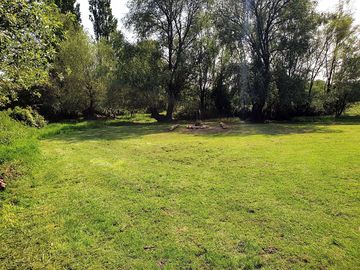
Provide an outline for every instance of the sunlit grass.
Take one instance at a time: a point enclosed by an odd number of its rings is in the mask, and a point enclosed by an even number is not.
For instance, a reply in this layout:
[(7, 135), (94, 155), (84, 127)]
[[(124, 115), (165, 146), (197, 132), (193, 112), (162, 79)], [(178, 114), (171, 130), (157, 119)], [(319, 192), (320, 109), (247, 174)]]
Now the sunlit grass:
[[(360, 126), (353, 122), (329, 124), (277, 124), (257, 125), (234, 122), (231, 129), (192, 132), (181, 128), (175, 132), (168, 132), (169, 124), (146, 123), (140, 119), (133, 124), (130, 118), (105, 122), (87, 122), (75, 124), (53, 124), (42, 130), (41, 143), (42, 159), (35, 165), (32, 177), (23, 177), (13, 182), (3, 196), (0, 211), (0, 269), (7, 269), (357, 269), (360, 252), (360, 199), (359, 192), (360, 170)], [(214, 122), (210, 126), (216, 127), (218, 123)]]

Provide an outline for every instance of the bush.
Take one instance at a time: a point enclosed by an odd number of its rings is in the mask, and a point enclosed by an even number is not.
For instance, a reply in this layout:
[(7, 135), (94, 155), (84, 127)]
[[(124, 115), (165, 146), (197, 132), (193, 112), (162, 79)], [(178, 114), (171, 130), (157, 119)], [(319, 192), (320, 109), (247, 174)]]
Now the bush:
[(19, 122), (12, 120), (6, 111), (0, 112), (0, 177), (3, 170), (2, 164), (12, 162), (26, 161), (24, 160), (30, 161), (36, 154), (38, 150), (37, 142), (35, 136), (35, 129), (28, 128)]
[[(0, 185), (0, 190), (3, 190), (7, 184), (19, 177), (31, 175), (32, 169), (36, 163), (40, 154), (38, 144), (36, 137), (38, 131), (36, 129), (25, 126), (21, 122), (13, 120), (6, 111), (0, 111)], [(4, 197), (4, 195), (0, 194), (0, 203)]]
[(34, 110), (30, 107), (24, 108), (19, 107), (15, 107), (11, 112), (10, 110), (10, 117), (18, 121), (22, 122), (22, 123), (31, 127), (41, 128), (45, 126), (46, 122), (43, 116), (41, 116), (38, 112)]

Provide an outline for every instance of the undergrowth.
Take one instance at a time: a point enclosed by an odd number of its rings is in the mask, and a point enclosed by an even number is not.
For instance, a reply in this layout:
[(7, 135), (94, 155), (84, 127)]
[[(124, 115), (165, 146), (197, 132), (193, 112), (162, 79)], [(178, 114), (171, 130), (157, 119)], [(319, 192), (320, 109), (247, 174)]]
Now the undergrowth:
[(10, 118), (7, 112), (0, 112), (0, 178), (4, 181), (8, 182), (20, 175), (25, 174), (29, 174), (30, 170), (40, 153), (36, 136), (38, 131), (34, 128), (26, 127), (21, 123)]

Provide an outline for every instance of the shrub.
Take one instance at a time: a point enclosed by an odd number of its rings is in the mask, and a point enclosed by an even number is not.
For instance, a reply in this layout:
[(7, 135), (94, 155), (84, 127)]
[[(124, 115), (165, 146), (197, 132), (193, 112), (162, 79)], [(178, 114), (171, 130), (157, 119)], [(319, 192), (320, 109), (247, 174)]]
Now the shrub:
[[(5, 185), (10, 183), (10, 181), (15, 179), (20, 176), (25, 175), (29, 175), (40, 154), (36, 137), (38, 132), (36, 129), (25, 126), (21, 122), (13, 120), (6, 111), (0, 111), (0, 185), (0, 190), (5, 188)], [(0, 195), (0, 201), (2, 199)]]
[(9, 117), (8, 113), (4, 111), (2, 113), (0, 110), (0, 175), (1, 173), (1, 164), (8, 161), (19, 161), (25, 159), (30, 159), (37, 151), (37, 144), (35, 136), (35, 129), (28, 128), (19, 122), (15, 121)]
[(24, 108), (19, 107), (15, 107), (10, 113), (11, 118), (12, 118), (23, 123), (23, 124), (27, 125), (31, 127), (35, 127), (40, 128), (45, 126), (46, 122), (43, 116), (41, 116), (38, 112), (34, 110), (30, 107)]

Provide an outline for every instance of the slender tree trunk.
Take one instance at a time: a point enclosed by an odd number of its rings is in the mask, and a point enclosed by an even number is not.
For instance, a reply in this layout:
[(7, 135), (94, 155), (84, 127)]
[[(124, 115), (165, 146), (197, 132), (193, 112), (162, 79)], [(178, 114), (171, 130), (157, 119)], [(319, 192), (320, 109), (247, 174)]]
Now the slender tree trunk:
[(255, 90), (259, 91), (258, 92), (257, 97), (253, 105), (252, 112), (252, 120), (256, 122), (262, 122), (265, 120), (266, 116), (264, 110), (264, 109), (268, 95), (270, 91), (271, 76), (269, 67), (265, 65), (265, 69), (260, 76), (262, 77), (257, 79), (262, 80), (262, 84), (260, 88)]
[(258, 102), (254, 104), (252, 110), (252, 120), (255, 122), (263, 122), (265, 119), (264, 110), (263, 112), (264, 104), (265, 103), (259, 102)]
[(329, 75), (327, 79), (326, 90), (326, 91), (328, 94), (331, 90), (332, 79), (335, 67), (335, 60), (336, 62), (335, 56), (332, 61)]
[(167, 111), (166, 116), (166, 120), (171, 121), (173, 120), (173, 115), (175, 107), (176, 99), (174, 94), (172, 90), (169, 90), (168, 97)]
[(314, 84), (314, 80), (312, 78), (311, 80), (308, 91), (308, 97), (310, 101), (311, 95), (312, 97), (312, 92)]
[(336, 43), (335, 52), (334, 50), (333, 60), (332, 58), (329, 74), (327, 80), (326, 88), (326, 92), (329, 93), (331, 90), (333, 78), (333, 76), (335, 72), (336, 65), (337, 59), (338, 46)]
[(204, 120), (201, 118), (203, 118), (205, 111), (205, 89), (202, 88), (201, 90), (200, 97), (200, 120)]
[(89, 105), (85, 112), (88, 115), (86, 116), (93, 117), (95, 114), (95, 99), (92, 86), (88, 85), (87, 88), (89, 100)]
[(158, 120), (160, 119), (160, 115), (157, 109), (158, 108), (153, 107), (152, 106), (149, 110), (151, 114), (151, 117), (157, 120)]
[(347, 96), (346, 94), (343, 98), (343, 101), (342, 99), (340, 106), (339, 104), (337, 111), (336, 109), (336, 113), (335, 117), (337, 118), (341, 116), (344, 112), (346, 108), (347, 102)]

